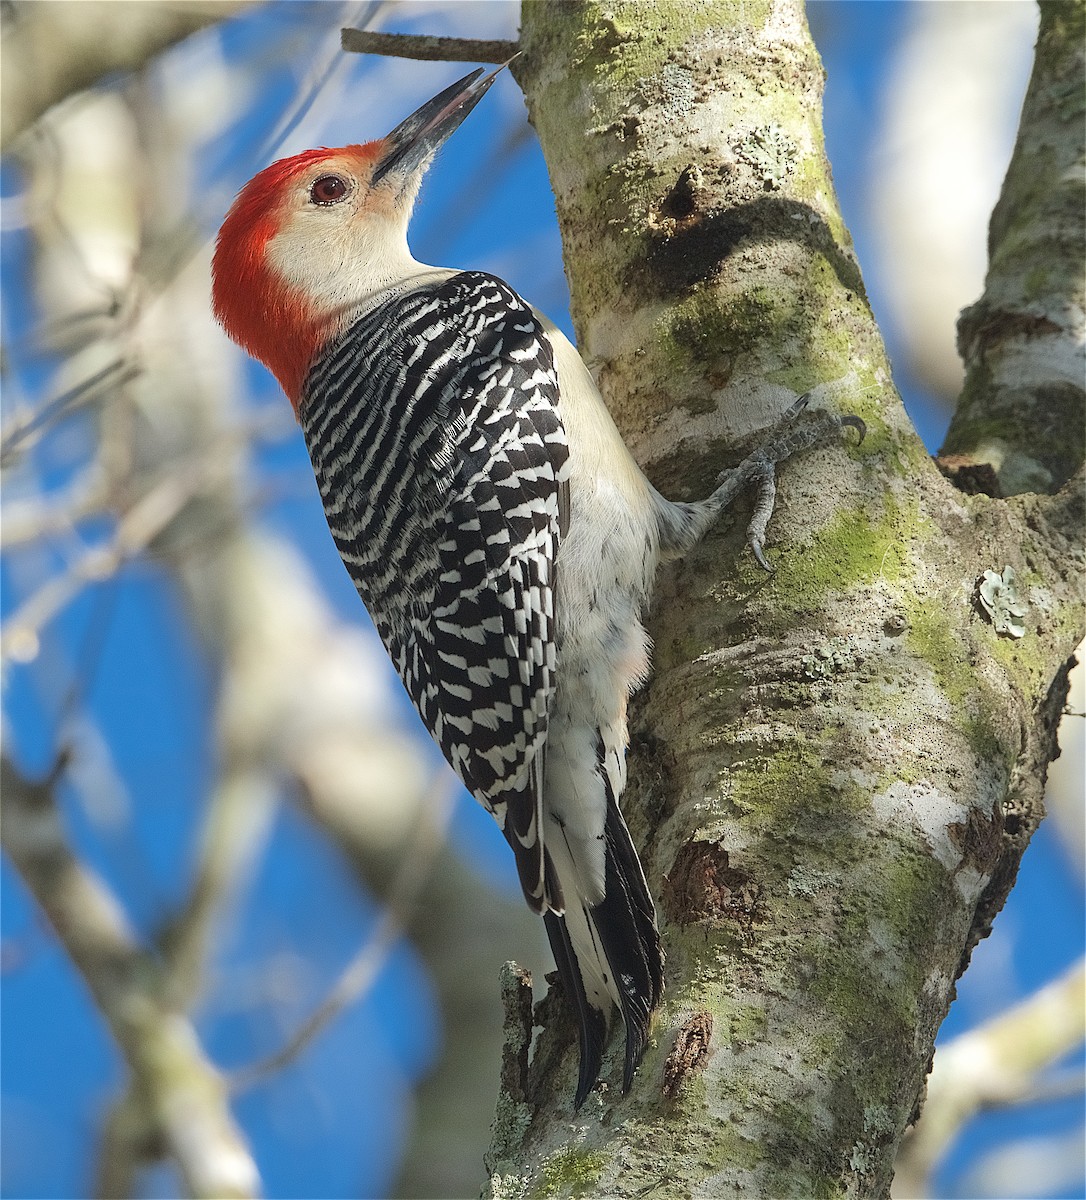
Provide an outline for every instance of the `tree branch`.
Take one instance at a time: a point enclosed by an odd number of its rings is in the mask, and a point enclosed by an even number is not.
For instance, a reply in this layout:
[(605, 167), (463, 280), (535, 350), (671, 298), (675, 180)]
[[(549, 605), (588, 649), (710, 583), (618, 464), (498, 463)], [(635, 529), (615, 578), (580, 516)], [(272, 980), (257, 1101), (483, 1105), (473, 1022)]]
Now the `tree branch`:
[(518, 53), (518, 43), (504, 40), (481, 40), (462, 38), (376, 32), (344, 27), (341, 36), (341, 44), (344, 51), (355, 53), (366, 53), (425, 61), (481, 62), (503, 65)]
[(139, 366), (117, 359), (73, 387), (65, 390), (62, 394), (46, 401), (32, 412), (18, 415), (0, 430), (0, 468), (12, 465), (20, 453), (24, 453), (34, 443), (24, 444), (33, 435), (40, 436), (49, 430), (55, 421), (119, 389), (139, 375)]
[(11, 140), (61, 100), (87, 88), (108, 73), (138, 69), (157, 54), (196, 31), (240, 11), (254, 0), (203, 0), (192, 2), (118, 4), (91, 0), (55, 0), (50, 4), (26, 3), (5, 4), (2, 61), (2, 100), (0, 106), (0, 142), (7, 148)]
[[(157, 959), (139, 945), (115, 896), (73, 854), (66, 841), (53, 791), (60, 768), (41, 784), (25, 779), (5, 755), (0, 761), (1, 842), (90, 989), (132, 1072), (132, 1093), (140, 1102), (127, 1112), (141, 1112), (138, 1134), (130, 1122), (124, 1144), (131, 1149), (150, 1143), (164, 1145), (177, 1164), (190, 1194), (202, 1198), (257, 1196), (260, 1192), (260, 1178), (242, 1135), (230, 1113), (223, 1079), (205, 1056), (190, 1021), (163, 1005), (158, 988), (162, 973)], [(131, 1176), (120, 1169), (115, 1178)]]
[(1086, 260), (1086, 190), (1081, 132), (1086, 116), (1086, 9), (1079, 0), (1069, 3), (1041, 3), (1036, 58), (1022, 113), (1019, 135), (989, 230), (989, 267), (983, 297), (960, 315), (958, 331), (959, 348), (967, 369), (965, 384), (942, 454), (953, 456), (947, 474), (975, 473), (981, 464), (989, 467), (1004, 497), (1028, 491), (1052, 493), (1062, 486), (1082, 464), (1086, 439), (1086, 362), (1083, 357)]
[(453, 777), (443, 771), (432, 803), (426, 807), (424, 819), (417, 825), (414, 839), (407, 847), (375, 928), (341, 974), (324, 999), (277, 1051), (260, 1061), (234, 1072), (231, 1090), (242, 1091), (253, 1086), (296, 1059), (347, 1007), (357, 1004), (376, 983), (381, 971), (414, 914), (438, 854), (444, 844), (455, 801)]
[[(619, 1097), (611, 1056), (600, 1089), (571, 1113), (573, 1055), (559, 1005), (546, 1007), (523, 1104), (499, 1100), (492, 1189), (636, 1195), (659, 1189), (717, 1196), (886, 1195), (898, 1143), (914, 1118), (933, 1047), (980, 918), (1000, 906), (1042, 809), (1039, 797), (1066, 680), (1060, 668), (1081, 636), (1080, 559), (1068, 497), (965, 504), (936, 471), (902, 408), (833, 189), (821, 133), (822, 70), (798, 0), (761, 9), (589, 0), (576, 5), (538, 1), (523, 7), (521, 82), (553, 183), (579, 344), (635, 457), (666, 496), (695, 497), (800, 393), (826, 383), (825, 407), (861, 415), (870, 431), (861, 447), (799, 456), (781, 473), (774, 576), (755, 578), (741, 547), (747, 503), (672, 570), (662, 570), (648, 623), (655, 645), (653, 679), (631, 705), (630, 782), (622, 803), (658, 906), (667, 956), (666, 989), (651, 1043), (628, 1097)], [(1006, 564), (1036, 580), (1024, 641), (1010, 648), (973, 605), (977, 578)]]
[(0, 638), (0, 660), (31, 661), (38, 653), (40, 632), (89, 584), (107, 579), (164, 533), (196, 498), (213, 491), (233, 476), (232, 464), (263, 420), (254, 425), (239, 426), (224, 432), (214, 443), (203, 446), (189, 457), (173, 461), (144, 483), (145, 489), (120, 515), (113, 538), (105, 544), (89, 547), (63, 572), (47, 579), (5, 623)]
[(277, 785), (268, 768), (242, 761), (228, 749), (208, 801), (206, 814), (201, 830), (198, 860), (189, 894), (176, 917), (163, 932), (160, 939), (166, 966), (165, 990), (171, 1004), (181, 1011), (189, 1011), (197, 1004), (207, 980), (207, 957), (218, 921), (241, 885), (249, 878), (251, 865), (265, 839), (275, 808)]

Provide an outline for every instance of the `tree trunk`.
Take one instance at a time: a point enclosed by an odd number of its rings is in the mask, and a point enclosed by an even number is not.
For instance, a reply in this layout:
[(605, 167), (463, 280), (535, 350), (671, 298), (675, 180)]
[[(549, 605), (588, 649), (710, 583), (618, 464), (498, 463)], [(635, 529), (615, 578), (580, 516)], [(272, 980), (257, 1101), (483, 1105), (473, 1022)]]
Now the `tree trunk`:
[[(1002, 904), (1036, 823), (1072, 651), (1081, 636), (1082, 486), (1005, 500), (963, 495), (932, 464), (903, 412), (835, 199), (820, 132), (822, 71), (798, 0), (720, 6), (615, 0), (568, 3), (525, 4), (518, 74), (552, 175), (580, 345), (632, 450), (665, 495), (694, 498), (802, 391), (814, 390), (816, 404), (862, 415), (870, 432), (858, 450), (841, 442), (785, 464), (770, 539), (777, 573), (766, 577), (743, 549), (744, 511), (661, 578), (649, 625), (656, 643), (654, 679), (631, 707), (631, 783), (623, 803), (659, 906), (667, 955), (666, 989), (651, 1046), (628, 1097), (620, 1096), (620, 1049), (613, 1043), (600, 1089), (574, 1114), (575, 1044), (568, 1016), (549, 1001), (525, 1086), (502, 1094), (489, 1161), (491, 1196), (766, 1196), (887, 1195), (896, 1147), (917, 1109), (937, 1032), (970, 951)], [(1048, 17), (1040, 44), (1065, 55), (1075, 25)], [(988, 587), (1002, 633), (978, 601), (978, 581), (1009, 564), (1015, 573)], [(1082, 468), (1081, 437), (1061, 479)], [(1082, 120), (1064, 122), (1063, 137), (1077, 138)]]

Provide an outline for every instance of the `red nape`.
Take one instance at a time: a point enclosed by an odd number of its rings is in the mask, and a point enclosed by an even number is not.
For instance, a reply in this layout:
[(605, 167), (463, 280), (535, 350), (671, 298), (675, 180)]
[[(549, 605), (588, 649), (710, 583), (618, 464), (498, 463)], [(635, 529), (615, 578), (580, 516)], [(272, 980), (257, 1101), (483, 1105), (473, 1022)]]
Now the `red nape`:
[(267, 245), (278, 231), (285, 216), (284, 204), (298, 176), (320, 162), (345, 156), (371, 160), (378, 152), (378, 142), (332, 149), (316, 148), (276, 162), (261, 171), (244, 187), (228, 213), (219, 232), (212, 267), (214, 313), (230, 337), (273, 372), (297, 412), (302, 386), (311, 361), (329, 331), (328, 323), (315, 312), (312, 303), (297, 289), (283, 282), (267, 265)]

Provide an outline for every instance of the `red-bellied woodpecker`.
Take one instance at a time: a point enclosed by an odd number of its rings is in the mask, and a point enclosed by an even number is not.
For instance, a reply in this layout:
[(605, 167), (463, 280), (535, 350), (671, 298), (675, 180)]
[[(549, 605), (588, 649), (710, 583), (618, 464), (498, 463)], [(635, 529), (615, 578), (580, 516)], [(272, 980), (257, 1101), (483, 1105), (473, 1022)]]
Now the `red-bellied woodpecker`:
[(476, 70), (435, 97), (380, 141), (303, 153), (270, 165), (245, 186), (222, 224), (213, 264), (215, 312), (229, 335), (277, 375), (301, 422), (333, 539), (421, 716), (458, 776), (497, 821), (513, 851), (526, 901), (543, 917), (565, 990), (577, 1011), (580, 1035), (579, 1106), (599, 1075), (609, 1015), (617, 1005), (626, 1027), (624, 1085), (627, 1089), (644, 1050), (663, 981), (663, 957), (650, 890), (618, 804), (626, 778), (627, 698), (648, 671), (647, 639), (640, 620), (659, 562), (691, 547), (741, 488), (754, 483), (761, 493), (749, 537), (758, 559), (773, 497), (773, 463), (855, 418), (792, 425), (732, 471), (709, 498), (693, 505), (668, 502), (646, 480), (625, 447), (587, 370), (567, 338), (500, 280), (486, 273), (432, 268), (414, 260), (405, 233), (421, 180), (436, 151), (487, 90), (496, 75)]

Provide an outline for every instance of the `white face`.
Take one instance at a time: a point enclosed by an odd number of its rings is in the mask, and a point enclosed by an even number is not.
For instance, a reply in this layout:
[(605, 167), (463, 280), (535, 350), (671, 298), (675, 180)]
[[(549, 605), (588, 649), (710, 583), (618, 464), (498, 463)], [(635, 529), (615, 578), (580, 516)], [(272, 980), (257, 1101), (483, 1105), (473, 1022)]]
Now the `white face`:
[(391, 181), (371, 188), (369, 184), (373, 163), (356, 156), (338, 155), (312, 164), (286, 192), (280, 210), (280, 229), (266, 246), (267, 265), (287, 283), (300, 289), (320, 311), (347, 309), (410, 275), (415, 264), (407, 245), (406, 230), (418, 185), (402, 193)]

